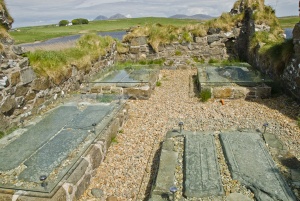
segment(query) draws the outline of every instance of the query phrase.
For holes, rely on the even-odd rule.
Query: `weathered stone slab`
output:
[[[244,132],[235,132],[231,133],[223,133],[219,135],[223,146],[225,156],[227,160],[233,179],[238,180],[254,192],[256,200],[262,201],[269,200],[277,200],[294,201],[296,199],[286,182],[283,178],[267,150],[262,139],[258,133]]]
[[[37,152],[24,163],[28,167],[20,174],[19,178],[26,181],[39,182],[39,176],[44,175],[49,176],[52,171],[61,164],[63,160],[65,160],[70,153],[88,136],[88,132],[83,130],[74,130],[66,129],[68,130],[63,130],[46,144]]]
[[[36,125],[29,128],[27,132],[26,132],[17,139],[2,149],[0,149],[0,171],[7,171],[15,168],[19,166],[23,162],[35,151],[44,144],[52,137],[62,129],[65,125],[71,121],[78,112],[77,107],[73,106],[63,106],[55,110]]]
[[[153,194],[160,195],[168,195],[170,192],[170,187],[174,186],[175,178],[175,170],[177,162],[178,154],[177,152],[172,151],[162,150],[160,160],[160,165],[157,176],[155,188],[153,191]]]
[[[100,123],[107,114],[111,111],[112,107],[111,105],[91,105],[93,106],[88,106],[85,110],[75,117],[70,123],[66,125],[66,128],[72,128],[77,129],[90,130],[94,127],[91,125],[95,123],[96,124]]]
[[[186,135],[185,142],[185,156],[184,154],[185,162],[185,178],[184,187],[185,191],[184,194],[188,197],[196,197],[198,198],[207,196],[218,195],[222,195],[223,191],[217,158],[216,154],[216,150],[213,135],[206,135],[198,133],[196,134],[192,134]]]

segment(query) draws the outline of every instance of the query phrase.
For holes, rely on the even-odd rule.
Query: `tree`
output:
[[[67,26],[69,23],[69,21],[67,20],[62,20],[59,22],[59,26]]]
[[[72,22],[73,25],[86,24],[90,23],[89,22],[87,19],[81,18],[76,18],[78,19],[73,19]]]

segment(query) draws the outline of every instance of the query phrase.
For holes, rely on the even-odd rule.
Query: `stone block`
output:
[[[175,175],[178,153],[173,151],[162,150],[161,152],[159,169],[158,172],[155,187],[153,191],[153,194],[160,195],[166,194],[170,194],[170,187],[175,186],[174,181],[175,183]]]
[[[147,43],[147,38],[145,36],[141,36],[141,37],[132,38],[130,42],[130,45],[133,46],[138,46],[147,45],[148,41]]]
[[[129,52],[132,54],[139,54],[140,50],[140,47],[138,46],[131,46]]]
[[[4,101],[2,105],[0,107],[0,111],[4,114],[9,116],[13,111],[16,107],[16,103],[14,98],[10,97],[7,97]]]
[[[231,88],[230,88],[217,87],[213,88],[213,97],[216,98],[232,98],[233,96],[233,89]]]
[[[33,81],[31,85],[32,89],[32,90],[37,91],[45,90],[49,88],[50,88],[51,84],[48,78],[39,78],[34,80]]]
[[[220,39],[218,35],[209,35],[208,37],[207,35],[207,40],[208,44],[210,44],[216,41],[220,40]]]
[[[89,155],[90,155],[91,160],[92,170],[95,170],[98,166],[99,168],[99,166],[103,160],[105,156],[106,146],[105,148],[105,143],[104,141],[102,142],[98,142],[95,146],[94,144],[88,154]]]
[[[20,81],[20,71],[15,71],[11,73],[10,76],[10,83],[12,86],[16,86]]]
[[[23,85],[19,86],[16,87],[15,95],[16,97],[25,96],[29,90],[29,87],[27,87]]]
[[[3,89],[8,86],[9,83],[8,80],[7,76],[1,76],[0,79],[0,90]]]
[[[80,198],[88,187],[90,183],[91,179],[91,175],[90,174],[86,174],[88,175],[85,175],[77,187],[77,189],[75,193],[75,200],[79,200]]]
[[[21,81],[23,85],[30,83],[36,78],[36,75],[31,67],[26,67],[28,68],[25,68],[20,71],[20,75]]]
[[[254,191],[255,197],[258,201],[271,200],[277,199],[275,200],[295,201],[296,199],[291,190],[276,166],[272,158],[268,152],[262,139],[258,133],[254,132],[225,132],[220,134],[220,139],[228,165],[234,180],[239,180],[242,184]]]
[[[77,183],[80,179],[81,178],[85,175],[89,166],[90,165],[88,161],[84,159],[82,159],[76,168],[72,173],[67,180],[67,183],[69,183],[73,185],[76,185]]]
[[[27,57],[26,57],[22,59],[18,62],[18,64],[21,69],[29,66],[29,61]]]
[[[198,133],[196,134],[190,134],[186,135],[185,142],[185,152],[184,157],[185,169],[184,171],[185,175],[184,188],[184,192],[185,196],[190,197],[195,197],[197,198],[222,195],[223,191],[220,173],[216,151],[214,139],[214,135]]]

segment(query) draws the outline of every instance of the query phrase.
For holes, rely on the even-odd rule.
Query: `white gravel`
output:
[[[221,130],[228,129],[246,128],[251,129],[262,129],[263,123],[268,122],[269,124],[267,131],[276,134],[289,148],[292,153],[300,160],[300,130],[296,122],[296,117],[300,112],[300,106],[286,96],[282,96],[270,99],[247,101],[241,99],[237,100],[226,100],[224,105],[220,104],[220,100],[211,100],[205,103],[200,102],[197,97],[190,98],[189,77],[196,74],[196,69],[189,70],[161,70],[161,86],[156,88],[149,100],[129,100],[127,104],[129,108],[129,117],[122,130],[117,136],[116,141],[109,149],[105,160],[97,170],[89,187],[80,200],[105,200],[109,197],[112,200],[113,196],[119,200],[142,200],[147,197],[152,183],[153,175],[157,166],[158,160],[157,156],[160,144],[168,130],[177,127],[178,122],[184,121],[184,129],[194,131],[205,131],[209,130],[217,132]],[[229,177],[225,166],[222,171],[224,179],[223,184],[226,192],[235,192],[230,188],[237,185],[226,185],[235,181],[224,182]],[[104,194],[103,198],[94,198],[90,193],[93,188],[101,189]],[[246,189],[241,188],[240,192],[248,193]]]

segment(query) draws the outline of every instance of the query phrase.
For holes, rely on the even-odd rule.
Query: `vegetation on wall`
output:
[[[93,62],[98,61],[99,57],[105,55],[107,51],[111,46],[115,42],[114,39],[108,36],[102,37],[95,34],[89,34],[81,37],[77,42],[76,47],[74,47],[58,51],[47,51],[39,50],[34,52],[30,52],[26,54],[29,59],[32,66],[35,72],[40,76],[48,77],[53,78],[62,76],[65,77],[69,72],[71,66],[76,66],[80,70],[88,70]]]

